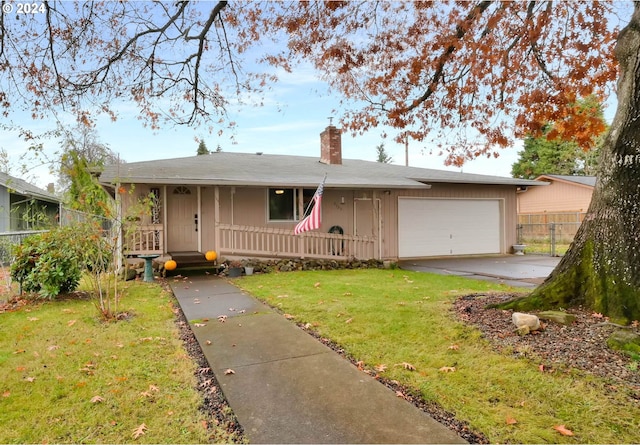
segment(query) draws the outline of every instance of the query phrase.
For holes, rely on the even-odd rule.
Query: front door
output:
[[[184,186],[178,186],[169,190],[168,197],[167,220],[167,251],[194,251],[198,250],[198,210],[196,189]]]
[[[380,246],[380,226],[379,219],[380,199],[355,198],[354,203],[354,236],[374,238],[375,242],[372,252],[367,252],[366,255],[371,255],[370,258],[378,258],[380,254],[379,250]]]
[[[379,234],[378,219],[378,211],[379,200],[356,198],[355,201],[354,234],[357,236],[363,236],[377,238]]]

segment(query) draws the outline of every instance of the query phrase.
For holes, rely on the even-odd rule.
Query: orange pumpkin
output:
[[[174,260],[169,260],[165,262],[164,267],[166,270],[170,271],[175,270],[177,266],[177,262]]]
[[[208,251],[205,253],[205,257],[207,261],[215,261],[217,258],[217,253],[214,251]]]

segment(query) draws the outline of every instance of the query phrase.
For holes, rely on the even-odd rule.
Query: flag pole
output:
[[[313,199],[317,193],[318,191],[318,189],[316,189],[312,198],[307,205],[302,217],[301,220],[307,217],[311,209],[312,205],[314,201]],[[326,180],[327,176],[327,173],[325,172],[323,179],[320,184],[324,184]]]

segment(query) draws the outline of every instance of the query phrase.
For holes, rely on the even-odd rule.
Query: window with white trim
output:
[[[297,221],[301,219],[315,192],[315,189],[306,189],[286,188],[268,188],[268,221]],[[302,196],[302,203],[299,202],[301,194]]]

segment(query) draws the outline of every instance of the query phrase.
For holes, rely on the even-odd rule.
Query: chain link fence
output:
[[[23,240],[32,235],[49,231],[46,229],[41,230],[29,230],[15,231],[0,233],[0,280],[6,283],[0,283],[0,289],[2,289],[2,284],[10,285],[10,278],[7,271],[12,262],[12,253],[14,246],[22,244]],[[110,234],[113,227],[113,220],[62,207],[59,215],[56,215],[56,221],[59,226],[66,227],[92,220],[99,220],[102,228],[106,234]]]
[[[565,254],[574,238],[580,226],[581,222],[552,222],[546,223],[518,224],[517,231],[518,243],[525,245],[525,253],[538,254],[556,256],[561,256]]]
[[[527,253],[557,256],[561,256],[565,254],[574,238],[580,226],[586,215],[586,212],[560,212],[556,213],[544,212],[539,213],[518,214],[517,237],[518,243],[525,245],[525,252]]]

